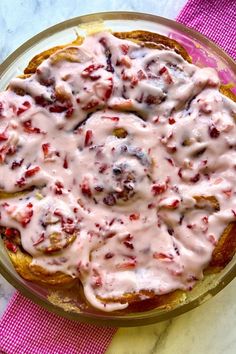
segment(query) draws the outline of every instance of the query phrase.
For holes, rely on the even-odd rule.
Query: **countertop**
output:
[[[232,354],[236,353],[236,305],[235,301],[236,287],[236,279],[222,291],[212,299],[195,309],[177,318],[150,326],[119,329],[106,353],[108,354],[173,354]],[[85,2],[73,0],[0,0],[0,26],[1,30],[0,43],[0,63],[22,43],[40,31],[52,25],[72,17],[99,11],[135,11],[146,12],[174,19],[187,0],[144,0],[115,0],[104,1],[98,0]],[[14,291],[13,287],[0,276],[0,316],[4,312]]]

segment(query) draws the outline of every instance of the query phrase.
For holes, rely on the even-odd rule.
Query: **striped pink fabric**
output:
[[[208,37],[222,48],[236,61],[236,0],[189,0],[180,13],[177,18],[178,21],[197,30]]]
[[[103,354],[107,348],[116,330],[115,328],[102,327],[74,322],[60,317],[45,310],[24,297],[18,291],[11,300],[5,313],[1,319],[0,324],[0,352],[11,354]]]
[[[66,319],[61,318],[54,314],[48,312],[25,298],[17,292],[13,297],[7,309],[0,322],[0,349],[3,353],[12,354],[100,354],[104,353],[117,329],[100,327],[84,324],[76,323]],[[189,0],[177,18],[178,21],[203,33],[223,48],[236,60],[236,54],[235,28],[236,20],[236,0]]]

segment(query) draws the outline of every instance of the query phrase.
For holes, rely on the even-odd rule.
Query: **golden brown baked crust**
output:
[[[236,97],[234,93],[233,93],[228,85],[221,85],[219,90],[222,94],[226,96],[233,101],[236,102]]]
[[[45,284],[61,286],[72,284],[75,282],[75,279],[61,272],[51,273],[39,266],[31,264],[32,262],[32,257],[25,252],[22,252],[19,247],[16,253],[11,251],[7,250],[9,256],[17,272],[26,280],[35,282],[39,284],[45,285]]]
[[[207,272],[215,273],[225,268],[226,265],[230,262],[234,255],[236,251],[236,223],[230,223],[225,229],[215,248],[213,252],[211,261],[206,271]]]
[[[67,47],[73,45],[77,46],[82,44],[83,40],[83,38],[79,36],[78,36],[75,41],[72,42],[64,45],[58,46],[56,46],[40,53],[32,58],[27,66],[24,71],[25,76],[26,75],[35,73],[37,68],[43,61],[47,59],[53,54],[59,50]]]
[[[137,31],[125,32],[117,32],[113,33],[114,35],[115,36],[121,39],[125,39],[130,40],[150,48],[163,49],[170,49],[181,55],[184,59],[191,63],[192,61],[186,50],[176,41],[170,38],[156,33],[145,31],[139,30],[135,30]]]

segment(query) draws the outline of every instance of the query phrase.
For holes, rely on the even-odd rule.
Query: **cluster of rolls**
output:
[[[188,54],[179,43],[157,34],[141,31],[114,33],[104,32],[81,38],[68,45],[52,48],[33,58],[22,76],[11,80],[8,89],[0,94],[0,174],[8,177],[0,181],[0,216],[1,234],[8,253],[17,272],[27,280],[60,287],[82,283],[85,297],[89,304],[103,311],[124,310],[131,304],[152,299],[155,307],[159,298],[162,305],[171,302],[169,294],[178,294],[176,290],[189,291],[203,276],[203,272],[220,270],[232,259],[236,246],[235,227],[236,207],[234,170],[236,109],[232,94],[219,85],[219,79],[213,69],[194,67]]]

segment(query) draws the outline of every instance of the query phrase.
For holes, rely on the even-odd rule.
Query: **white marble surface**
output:
[[[39,32],[57,23],[73,17],[96,12],[111,11],[133,11],[150,13],[170,18],[174,18],[187,0],[98,0],[90,0],[85,1],[81,0],[0,0],[0,27],[1,31],[0,40],[0,62],[15,49],[21,44]]]
[[[236,354],[236,305],[235,301],[236,287],[236,279],[214,298],[193,311],[172,320],[145,327],[119,329],[106,354],[156,354],[222,354]],[[113,11],[118,10],[148,12],[170,18],[174,18],[182,7],[186,0],[103,0],[90,1],[68,0],[0,0],[0,26],[1,30],[0,41],[0,63],[15,49],[26,40],[42,30],[54,24],[73,17],[99,11]],[[0,275],[0,317],[4,311],[14,290]]]
[[[145,327],[120,329],[114,338],[112,343],[106,354],[224,354],[236,354],[236,305],[235,301],[236,287],[236,280],[235,280],[212,299],[195,309],[174,319]]]

